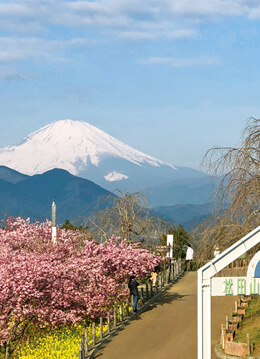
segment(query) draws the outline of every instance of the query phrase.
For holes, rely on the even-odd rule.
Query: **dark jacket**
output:
[[[137,286],[138,288],[139,284],[135,279],[131,279],[130,281],[129,279],[128,285],[129,291],[130,289],[130,294],[136,296],[138,296],[138,291]]]

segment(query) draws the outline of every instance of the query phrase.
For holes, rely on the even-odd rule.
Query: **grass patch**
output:
[[[240,328],[237,332],[234,341],[237,342],[242,342],[246,343],[247,341],[247,332],[249,335],[250,341],[251,343],[255,343],[255,350],[252,355],[260,355],[260,300],[259,296],[254,296],[250,302],[249,305],[246,310],[246,313],[242,322]]]

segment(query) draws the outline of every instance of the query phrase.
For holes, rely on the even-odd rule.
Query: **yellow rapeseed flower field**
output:
[[[88,329],[88,346],[91,346],[93,340],[92,337],[93,331],[92,324],[86,325],[79,324],[76,326],[66,326],[61,328],[49,329],[39,329],[33,328],[31,333],[29,334],[29,338],[25,341],[21,342],[11,357],[17,359],[34,359],[38,358],[45,359],[78,359],[79,353],[79,347],[82,335],[84,335],[86,328]],[[100,337],[100,327],[97,322],[95,329],[96,341],[98,341]],[[125,304],[123,304],[122,313],[124,317],[127,315],[127,309]],[[103,325],[103,333],[105,334],[109,328],[106,322]],[[117,320],[119,320],[120,316],[119,306],[117,309]],[[131,305],[128,310],[131,312]],[[113,318],[111,318],[111,319],[113,323]]]
[[[49,331],[42,331],[38,332],[32,337],[25,342],[21,343],[14,356],[13,355],[14,359],[33,359],[37,358],[46,359],[69,359],[78,358],[79,352],[79,346],[81,339],[81,337],[84,333],[86,327],[79,325],[75,327],[71,326]],[[88,345],[92,345],[92,327],[93,326],[89,325],[88,330]],[[96,327],[96,337],[99,338],[100,332],[100,328],[98,324]],[[107,325],[103,325],[103,331],[105,332],[107,329]]]

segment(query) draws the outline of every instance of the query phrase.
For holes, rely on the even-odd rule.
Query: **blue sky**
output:
[[[252,0],[109,0],[90,1],[22,0],[16,1],[0,1],[0,93],[1,115],[0,148],[15,143],[28,134],[52,122],[63,119],[83,120],[101,129],[122,141],[148,154],[172,164],[199,168],[203,155],[212,146],[234,146],[240,143],[240,134],[250,116],[259,118],[260,104],[260,2]]]

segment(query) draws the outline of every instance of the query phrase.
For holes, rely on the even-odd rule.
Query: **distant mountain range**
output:
[[[142,191],[142,192],[146,197],[152,207],[159,206],[169,206],[181,204],[188,204],[201,205],[205,203],[211,203],[215,201],[214,194],[220,184],[221,178],[213,178],[210,176],[205,176],[198,178],[189,178],[175,179],[169,182],[148,188]]]
[[[161,206],[153,208],[153,213],[157,216],[168,221],[172,222],[176,224],[182,224],[184,228],[188,231],[190,231],[196,227],[204,221],[214,213],[214,203],[207,203],[205,204],[196,205],[194,204],[186,204],[170,206]]]
[[[211,204],[213,191],[217,188],[218,182],[213,185],[212,178],[197,170],[190,168],[173,166],[136,150],[84,121],[61,120],[44,127],[28,135],[17,144],[0,149],[0,216],[9,215],[28,217],[42,221],[50,217],[51,205],[53,198],[57,203],[57,219],[61,224],[67,219],[73,220],[77,217],[88,217],[95,210],[107,207],[109,202],[101,204],[100,198],[109,194],[116,189],[126,192],[140,192],[144,194],[158,215],[181,224],[185,224],[190,228],[212,212]]]
[[[81,121],[61,120],[44,127],[28,135],[17,144],[0,149],[0,165],[6,166],[24,174],[29,175],[41,174],[52,169],[57,168],[66,170],[72,174],[92,181],[110,191],[117,189],[130,192],[136,192],[154,186],[169,182],[175,179],[186,178],[200,178],[206,175],[202,172],[191,168],[173,166],[136,150],[86,122]]]
[[[111,193],[92,182],[82,178],[77,177],[64,170],[58,169],[54,169],[46,172],[40,175],[26,176],[4,166],[0,166],[0,217],[11,216],[20,216],[24,218],[30,218],[34,220],[44,221],[51,218],[51,206],[54,199],[57,205],[57,223],[62,224],[67,219],[72,220],[80,216],[87,217],[91,215],[93,211],[102,209],[107,207],[112,203],[108,200],[103,199]],[[18,177],[21,180],[17,181]]]
[[[54,169],[46,172],[40,175],[28,176],[20,173],[5,166],[0,166],[0,218],[7,216],[20,216],[24,218],[30,217],[33,220],[44,221],[51,218],[51,203],[55,199],[57,206],[57,223],[63,224],[67,218],[71,221],[77,219],[77,223],[80,223],[80,218],[88,217],[92,215],[94,211],[109,207],[112,202],[106,197],[112,195],[110,192],[90,181],[73,175],[66,171],[61,169]],[[187,204],[168,206],[161,206],[155,207],[151,210],[151,214],[176,224],[181,224],[188,230],[192,229],[206,218],[212,214],[214,204],[208,203],[203,205]]]

